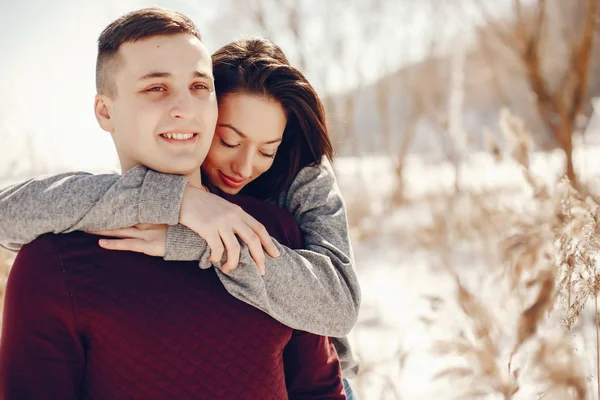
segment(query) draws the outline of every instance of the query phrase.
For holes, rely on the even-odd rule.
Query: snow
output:
[[[432,354],[431,348],[435,340],[448,334],[456,325],[455,316],[459,315],[454,297],[455,286],[450,275],[445,271],[438,252],[419,246],[415,238],[419,230],[430,224],[433,219],[430,199],[451,193],[454,186],[454,167],[448,162],[432,163],[416,157],[406,160],[405,175],[407,204],[392,207],[389,199],[395,187],[394,160],[384,157],[339,158],[334,164],[340,185],[348,206],[353,232],[353,242],[363,299],[358,323],[349,336],[355,352],[361,360],[361,373],[351,384],[361,399],[456,399],[455,383],[434,380],[432,375],[448,362]],[[527,210],[531,194],[518,165],[510,160],[495,161],[488,153],[474,153],[461,166],[461,189],[474,192],[498,191],[498,202],[503,199],[517,211]],[[500,310],[501,289],[490,282],[488,259],[476,243],[455,243],[452,262],[469,288]],[[582,323],[574,330],[573,337],[578,353],[587,355],[584,361],[586,375],[593,375],[588,386],[591,398],[595,399],[595,334],[592,311],[588,309],[581,317]],[[531,168],[537,178],[551,186],[560,175],[564,158],[560,152],[531,154]],[[600,176],[600,147],[588,146],[575,151],[576,168],[585,180]],[[515,399],[533,399],[540,387],[532,384],[521,388]],[[352,220],[353,207],[367,207],[371,215],[358,222]],[[545,326],[544,333],[562,332],[556,315]],[[427,295],[442,298],[441,310],[432,311]],[[408,354],[401,368],[399,350]],[[424,324],[423,318],[434,320],[432,325]]]

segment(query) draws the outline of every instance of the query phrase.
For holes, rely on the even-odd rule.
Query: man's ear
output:
[[[95,98],[94,109],[95,115],[98,122],[101,128],[105,131],[111,133],[114,131],[114,121],[112,117],[112,100],[108,97],[106,95],[96,94]]]

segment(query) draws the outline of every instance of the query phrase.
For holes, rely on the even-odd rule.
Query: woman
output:
[[[213,192],[247,195],[274,202],[294,213],[304,234],[306,250],[293,251],[276,243],[281,257],[265,259],[267,269],[262,292],[250,291],[246,280],[256,280],[255,264],[247,249],[242,250],[240,264],[233,274],[218,274],[224,286],[234,296],[260,309],[290,327],[332,337],[346,335],[355,322],[360,302],[360,292],[354,269],[345,210],[329,161],[334,156],[327,132],[323,106],[313,88],[302,74],[291,66],[279,47],[266,40],[246,40],[230,43],[213,54],[215,88],[219,101],[219,117],[211,149],[202,167],[202,171]],[[0,191],[0,213],[3,223],[0,232],[0,244],[14,250],[43,234],[85,230],[122,239],[102,240],[101,245],[106,248],[143,252],[173,260],[199,259],[201,268],[212,267],[206,251],[207,241],[183,225],[197,212],[197,193],[186,191],[181,178],[150,171],[140,166],[122,175],[92,175],[79,173],[34,179]],[[357,365],[345,338],[333,339],[341,360],[345,381],[356,373]],[[90,187],[106,189],[100,198],[89,198]],[[168,197],[178,193],[183,197],[171,202]],[[50,202],[58,194],[64,201]],[[36,207],[21,207],[24,201]],[[353,397],[347,385],[348,399]],[[180,221],[172,221],[176,213]]]

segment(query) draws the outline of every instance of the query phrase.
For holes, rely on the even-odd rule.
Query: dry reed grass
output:
[[[459,399],[480,398],[492,394],[507,399],[515,398],[526,384],[541,387],[537,398],[586,399],[588,395],[582,364],[566,334],[549,337],[540,333],[540,328],[556,308],[564,313],[565,333],[571,329],[590,298],[594,300],[596,320],[596,376],[600,375],[600,334],[598,330],[598,296],[600,292],[600,272],[596,264],[596,256],[600,247],[600,202],[591,189],[574,189],[564,179],[552,186],[542,185],[530,168],[530,136],[521,120],[507,111],[502,111],[500,124],[505,135],[509,156],[521,166],[523,177],[531,189],[533,206],[527,213],[501,207],[479,194],[459,193],[448,199],[450,204],[434,218],[436,223],[423,233],[427,247],[449,254],[458,242],[478,238],[483,245],[481,249],[492,259],[490,275],[507,285],[506,298],[496,298],[497,302],[516,301],[519,310],[510,315],[511,323],[508,327],[489,309],[494,307],[464,285],[450,255],[444,256],[445,266],[456,285],[456,302],[467,321],[455,336],[437,343],[434,349],[439,356],[457,355],[462,361],[443,369],[435,377],[453,379]],[[498,145],[488,137],[490,151],[496,160],[501,158]],[[468,202],[468,214],[454,204]],[[600,398],[600,378],[596,384]]]

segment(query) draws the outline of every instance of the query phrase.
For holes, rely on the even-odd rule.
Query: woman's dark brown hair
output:
[[[279,102],[285,111],[287,118],[287,123],[282,140],[271,168],[245,187],[241,193],[265,200],[276,200],[290,185],[297,174],[303,167],[318,165],[324,156],[333,161],[333,148],[327,131],[324,107],[313,87],[299,70],[291,66],[281,49],[270,41],[265,39],[251,39],[232,42],[217,50],[212,56],[216,95],[220,102],[230,93],[242,93],[264,97]]]

